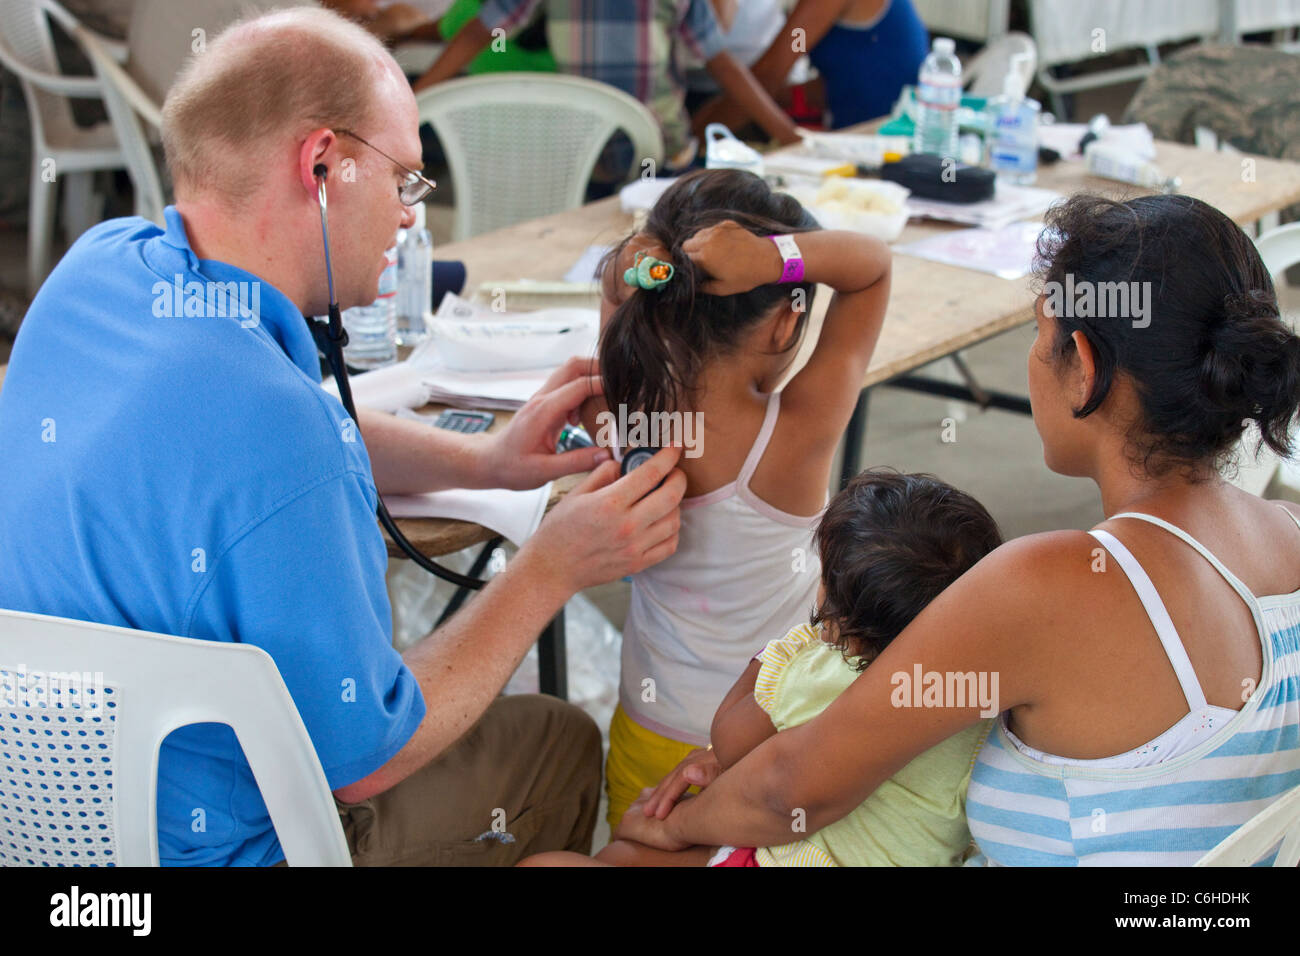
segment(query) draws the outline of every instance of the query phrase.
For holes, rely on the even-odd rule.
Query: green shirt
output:
[[[533,50],[523,48],[513,39],[504,39],[499,42],[495,41],[499,47],[504,44],[503,50],[494,50],[491,44],[474,58],[465,70],[468,75],[475,75],[498,72],[557,72],[556,62],[549,49]],[[481,0],[456,0],[440,20],[440,30],[444,38],[449,41],[471,20],[476,18],[482,5]]]

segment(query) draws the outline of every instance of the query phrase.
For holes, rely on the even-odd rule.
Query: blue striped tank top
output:
[[[1014,737],[1002,714],[977,758],[967,797],[968,823],[978,851],[971,864],[1060,866],[1190,865],[1266,806],[1300,783],[1300,592],[1256,598],[1215,556],[1183,530],[1150,515],[1127,513],[1115,516],[1142,519],[1170,531],[1197,550],[1224,577],[1250,609],[1261,640],[1263,666],[1260,681],[1239,712],[1207,705],[1178,636],[1149,579],[1121,543],[1104,531],[1091,532],[1119,562],[1140,596],[1188,698],[1189,713],[1171,729],[1142,747],[1116,757],[1088,760],[1056,757],[1033,750]],[[1270,864],[1275,851],[1260,862]]]

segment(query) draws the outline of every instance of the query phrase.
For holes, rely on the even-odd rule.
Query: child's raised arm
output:
[[[828,309],[812,356],[782,390],[782,412],[797,415],[805,425],[799,433],[814,445],[834,448],[848,423],[882,327],[889,295],[892,255],[886,243],[858,232],[818,230],[794,235],[804,262],[804,280],[830,286],[836,294]],[[761,284],[779,282],[784,263],[775,243],[729,221],[702,230],[682,245],[683,251],[713,278],[701,290],[710,294],[724,295],[747,291]]]

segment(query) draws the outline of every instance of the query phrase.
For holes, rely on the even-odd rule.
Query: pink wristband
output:
[[[797,283],[803,281],[804,275],[804,262],[799,249],[792,235],[783,235],[773,234],[766,237],[773,241],[782,257],[783,261],[783,271],[779,283]]]

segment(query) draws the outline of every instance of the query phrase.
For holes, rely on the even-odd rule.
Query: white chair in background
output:
[[[1300,469],[1293,460],[1282,460],[1266,446],[1260,448],[1257,456],[1255,450],[1259,443],[1259,429],[1251,422],[1237,448],[1238,468],[1231,484],[1254,495],[1263,495],[1275,477],[1283,485],[1294,492],[1300,493]],[[1273,279],[1276,288],[1285,285],[1285,271],[1300,262],[1300,223],[1291,223],[1262,233],[1255,241],[1260,256]]]
[[[1300,221],[1280,226],[1264,232],[1255,240],[1260,256],[1274,281],[1275,287],[1282,288],[1286,283],[1285,274],[1288,269],[1300,263]],[[1273,455],[1268,475],[1269,482],[1275,477],[1280,484],[1294,494],[1300,497],[1300,464],[1294,459],[1281,459]]]
[[[75,18],[53,0],[0,0],[0,62],[20,79],[27,105],[32,130],[32,159],[29,207],[28,292],[33,295],[48,272],[57,184],[66,179],[69,186],[64,205],[88,206],[91,202],[90,174],[95,170],[124,168],[126,162],[108,122],[84,128],[75,123],[68,98],[102,98],[102,88],[98,78],[63,75],[58,64],[48,21],[52,18],[69,34],[79,27]],[[83,228],[98,218],[98,210],[86,210],[67,219]]]
[[[1300,787],[1296,787],[1250,819],[1201,858],[1194,866],[1201,867],[1241,867],[1254,865],[1274,846],[1282,842],[1272,866],[1294,868],[1300,861]]]
[[[446,154],[457,201],[453,238],[459,240],[526,220],[581,206],[593,170],[605,143],[619,129],[631,139],[635,154],[629,179],[641,174],[645,159],[657,166],[663,159],[662,135],[653,114],[635,98],[611,86],[584,78],[552,74],[511,72],[450,80],[420,92],[416,97],[421,121],[431,123]]]
[[[351,859],[331,793],[308,733],[271,657],[257,646],[188,639],[49,616],[0,610],[0,861],[0,865],[90,865],[155,866],[159,863],[156,803],[159,748],[165,737],[180,726],[213,722],[232,726],[260,790],[290,866],[351,866]]]
[[[135,190],[135,214],[151,220],[165,228],[164,215],[165,200],[163,186],[149,138],[141,124],[142,118],[155,132],[161,128],[161,109],[141,89],[96,35],[79,25],[74,32],[74,37],[88,56],[102,85],[104,102]]]
[[[1052,110],[1060,122],[1070,119],[1065,108],[1064,94],[1141,79],[1150,73],[1160,61],[1158,45],[1190,39],[1213,39],[1220,29],[1220,0],[1143,0],[1138,4],[1119,0],[1028,0],[1029,23],[1038,48],[1038,81],[1049,93]],[[1143,50],[1148,62],[1057,77],[1052,69],[1127,50]]]

